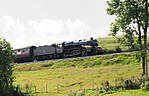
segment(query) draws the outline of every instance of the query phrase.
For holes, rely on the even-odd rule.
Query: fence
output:
[[[83,93],[84,95],[82,96],[86,96],[85,93],[86,95],[85,91],[86,87],[82,85],[82,82],[70,84],[71,85],[64,85],[59,83],[55,86],[54,87],[50,84],[46,84],[45,82],[45,84],[41,86],[33,84],[28,82],[29,83],[27,83],[20,85],[20,88],[23,89],[23,92],[28,93],[30,93],[30,91],[33,95],[38,96],[36,95],[40,96],[44,95],[49,96],[70,96],[74,93],[73,92],[80,90],[81,94],[80,92],[81,95]],[[98,86],[97,85],[96,83],[95,85],[94,79],[91,83],[92,88],[88,88],[92,90],[92,89],[96,90],[94,89]],[[96,87],[94,86],[96,85]]]

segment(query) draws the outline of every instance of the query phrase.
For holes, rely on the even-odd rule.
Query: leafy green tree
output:
[[[113,15],[116,17],[114,22],[111,23],[111,35],[114,36],[118,38],[119,43],[123,44],[127,46],[129,46],[133,49],[139,49],[140,53],[141,53],[142,63],[143,73],[142,75],[146,74],[147,75],[148,75],[147,56],[147,39],[148,23],[148,13],[149,15],[148,8],[148,0],[108,0],[107,3],[108,5],[107,12],[109,15]],[[116,35],[120,32],[124,34],[123,35],[122,37],[117,37],[118,36]]]
[[[9,42],[8,42],[4,39],[0,39],[0,92],[2,95],[2,92],[11,88],[12,88],[12,85],[14,77],[12,76],[13,68],[12,70],[13,65],[12,63],[14,60],[15,55],[14,54],[13,48],[11,47]]]

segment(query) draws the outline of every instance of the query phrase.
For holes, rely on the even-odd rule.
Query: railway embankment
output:
[[[101,56],[96,56],[84,58],[68,58],[68,61],[67,59],[63,60],[55,60],[39,62],[30,62],[30,64],[27,64],[27,63],[19,65],[15,67],[15,70],[26,71],[32,71],[41,70],[47,68],[55,69],[56,68],[61,68],[65,67],[63,68],[76,67],[84,68],[93,67],[98,67],[112,65],[120,64],[127,65],[132,63],[139,64],[140,62],[138,58],[135,53],[120,53],[118,54],[110,54],[102,56],[100,55]]]
[[[73,59],[61,61],[52,61],[39,63],[29,64],[25,64],[19,65],[14,67],[14,75],[16,76],[16,80],[15,84],[19,84],[24,90],[25,91],[29,89],[31,90],[33,95],[44,96],[58,96],[56,95],[63,96],[78,96],[73,94],[86,94],[80,96],[90,96],[98,94],[96,93],[101,94],[107,96],[111,95],[112,96],[117,96],[112,94],[120,94],[129,93],[128,96],[136,96],[136,94],[142,95],[143,94],[149,94],[146,92],[142,91],[142,89],[132,90],[123,90],[123,87],[119,90],[111,91],[108,93],[104,89],[104,91],[99,89],[107,84],[104,82],[108,82],[109,85],[113,85],[123,83],[119,81],[121,81],[126,80],[130,78],[141,78],[139,77],[141,74],[142,70],[141,65],[141,61],[139,61],[138,56],[134,53],[124,53],[120,54],[113,54],[109,55],[92,57],[88,58]],[[133,80],[137,80],[139,79],[135,79]]]

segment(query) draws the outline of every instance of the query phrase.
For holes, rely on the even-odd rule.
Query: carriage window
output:
[[[16,54],[21,54],[21,50],[19,48],[16,52]]]
[[[18,52],[20,52],[20,49],[18,49]]]

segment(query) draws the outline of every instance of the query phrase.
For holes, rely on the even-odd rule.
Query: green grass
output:
[[[135,76],[141,75],[142,70],[141,67],[140,63],[136,58],[135,54],[130,54],[126,53],[124,54],[119,54],[104,56],[99,56],[90,58],[82,59],[75,59],[62,61],[58,61],[43,63],[39,63],[23,65],[19,65],[14,67],[15,73],[13,74],[17,77],[16,78],[15,84],[19,84],[23,88],[28,85],[32,88],[33,92],[35,92],[35,87],[33,86],[36,86],[36,92],[38,92],[39,93],[34,93],[35,96],[38,94],[38,96],[55,96],[57,95],[57,91],[60,96],[67,96],[67,94],[73,90],[86,89],[92,89],[97,87],[101,87],[101,83],[106,81],[108,80],[112,86],[114,84],[116,78],[124,78],[126,79]],[[46,87],[47,85],[47,89],[48,93],[46,93]]]
[[[96,96],[97,93],[99,96],[149,96],[149,91],[144,91],[141,89],[134,89],[136,90],[132,89],[130,90],[122,90],[114,91],[110,91],[105,93],[101,93],[94,91],[85,91],[85,95],[88,96]],[[78,93],[79,93],[78,91],[77,95]],[[84,93],[83,91],[82,93]],[[78,96],[79,96],[80,95],[78,95]]]
[[[126,90],[114,93],[115,94],[108,95],[110,94],[104,95],[107,96],[149,96],[149,91],[144,91],[140,89],[136,89],[138,90]]]

